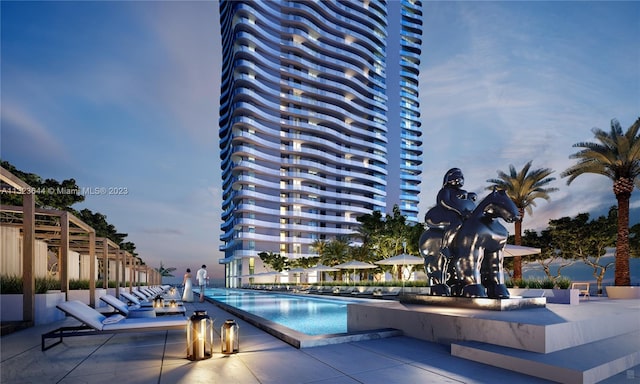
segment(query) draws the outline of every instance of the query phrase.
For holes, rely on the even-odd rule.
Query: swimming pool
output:
[[[205,292],[205,298],[233,315],[297,348],[302,348],[357,341],[377,339],[402,335],[400,330],[387,328],[366,330],[352,332],[348,332],[348,310],[349,304],[373,302],[377,300],[354,298],[333,297],[325,299],[311,296],[237,289],[207,288]]]
[[[227,289],[218,289],[206,288],[205,296],[212,299],[282,325],[289,328],[307,335],[318,335],[347,333],[347,307],[348,303],[363,302],[363,300],[353,299],[336,300],[294,295]]]

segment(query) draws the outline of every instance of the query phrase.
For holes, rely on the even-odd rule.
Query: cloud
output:
[[[2,106],[2,115],[1,119],[2,133],[1,138],[3,159],[18,157],[23,153],[27,153],[31,154],[31,160],[36,161],[50,163],[67,163],[70,159],[65,145],[54,135],[50,133],[50,129],[33,115],[22,108],[11,103],[5,101]]]
[[[421,106],[425,146],[420,212],[424,212],[433,205],[444,173],[451,167],[461,167],[465,175],[465,187],[484,197],[486,180],[497,176],[496,170],[507,172],[511,163],[519,170],[527,161],[533,160],[533,168],[551,168],[557,180],[548,185],[561,190],[551,194],[551,202],[537,201],[533,217],[525,217],[525,226],[545,227],[549,219],[570,216],[586,211],[605,211],[615,203],[608,178],[583,176],[569,187],[559,174],[575,162],[569,156],[577,151],[572,144],[594,140],[591,128],[597,126],[608,129],[609,121],[617,111],[626,111],[629,117],[630,106],[639,95],[628,86],[625,92],[605,84],[614,82],[618,75],[602,71],[594,63],[594,50],[611,51],[608,39],[585,42],[582,36],[553,23],[562,18],[563,9],[528,3],[531,8],[520,12],[520,6],[507,3],[438,3],[438,14],[446,13],[446,19],[425,11],[425,35],[429,36],[431,30],[446,31],[446,35],[431,36],[428,45],[424,47],[420,81]],[[626,66],[622,66],[619,78],[639,81],[637,71],[631,77]]]

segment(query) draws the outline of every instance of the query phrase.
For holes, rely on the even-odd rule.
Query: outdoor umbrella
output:
[[[503,247],[503,256],[506,257],[525,256],[537,254],[541,253],[541,249],[537,248],[507,244]]]
[[[377,261],[375,264],[382,265],[400,265],[403,267],[407,265],[417,265],[424,264],[424,258],[411,255],[405,253],[389,258]],[[403,277],[403,283],[404,281],[404,275]]]
[[[365,269],[370,269],[377,268],[377,266],[375,265],[359,261],[353,260],[351,261],[334,266],[336,268],[348,270],[353,270],[354,275],[356,270]],[[355,280],[354,283],[355,285]]]
[[[318,265],[308,269],[308,271],[315,271],[320,273],[320,277],[319,282],[320,284],[322,281],[322,273],[325,272],[335,272],[339,270],[339,269],[332,267],[327,266],[322,264],[318,264]]]
[[[295,268],[287,271],[289,273],[293,274],[295,277],[296,273],[297,275],[301,275],[301,274],[306,272],[306,270],[302,268]],[[298,283],[300,282],[296,280],[296,283]]]

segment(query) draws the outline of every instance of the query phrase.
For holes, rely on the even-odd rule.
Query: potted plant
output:
[[[65,301],[65,295],[58,290],[60,286],[59,280],[48,277],[36,277],[35,282],[35,306],[34,321],[35,325],[47,324],[64,318],[64,314],[55,307],[59,303]],[[0,291],[2,294],[0,301],[0,317],[3,322],[18,321],[23,321],[23,281],[21,276],[16,276],[0,275]]]

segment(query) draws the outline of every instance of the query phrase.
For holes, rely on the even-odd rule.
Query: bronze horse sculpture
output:
[[[466,217],[455,233],[449,252],[450,257],[445,257],[441,251],[444,229],[431,227],[424,231],[420,239],[420,251],[425,260],[425,269],[430,282],[433,295],[446,295],[472,297],[509,298],[509,292],[504,284],[503,267],[503,249],[507,241],[508,231],[497,219],[513,222],[520,218],[519,212],[516,206],[503,190],[493,189]]]

